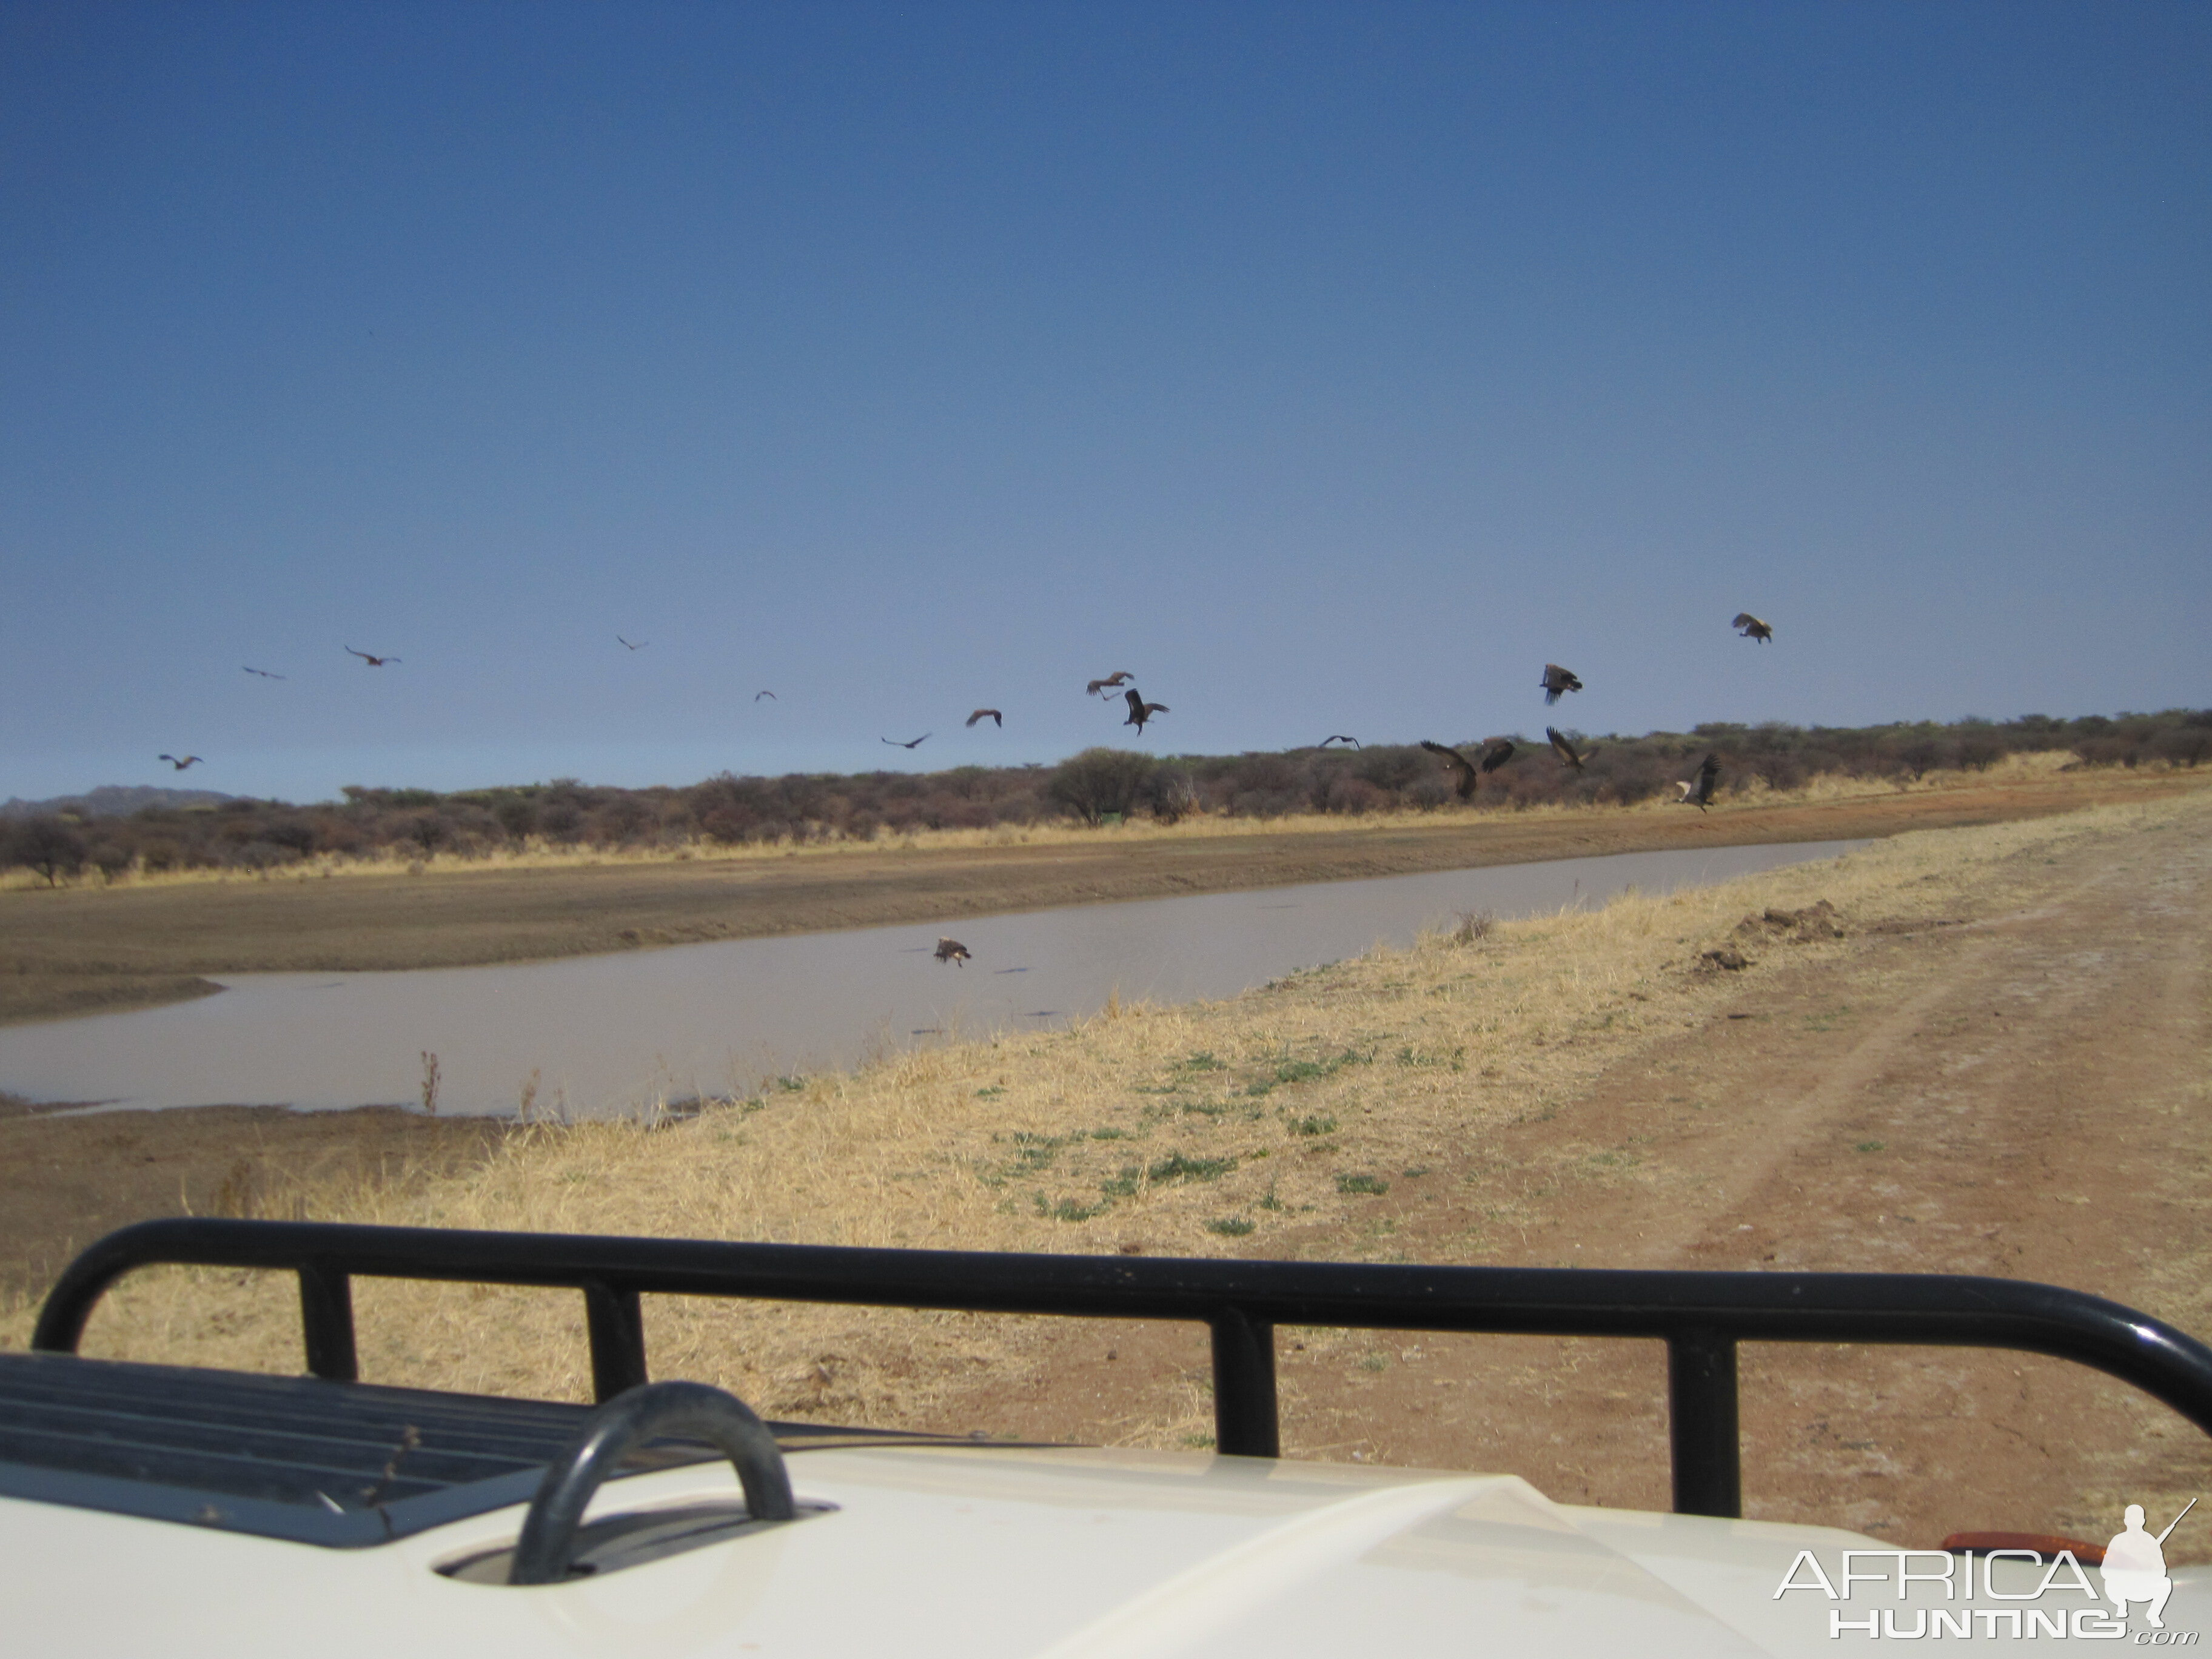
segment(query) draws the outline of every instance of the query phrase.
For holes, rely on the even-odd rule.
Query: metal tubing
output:
[[[647,1382],[647,1372],[641,1305],[637,1289],[595,1279],[582,1283],[596,1402],[606,1402]]]
[[[1738,1518],[1741,1512],[1736,1344],[1735,1339],[1709,1327],[1691,1327],[1668,1337],[1669,1434],[1674,1510],[1679,1513]]]
[[[1279,1456],[1279,1431],[1272,1324],[1249,1317],[1241,1308],[1220,1309],[1209,1321],[1213,1375],[1217,1449],[1222,1454],[1269,1458]]]
[[[317,1377],[340,1382],[357,1382],[359,1375],[349,1276],[343,1268],[323,1259],[302,1260],[297,1269],[301,1299],[302,1330],[307,1371]]]
[[[1218,1442],[1224,1449],[1274,1445],[1270,1327],[1285,1324],[1373,1329],[1653,1338],[1687,1345],[1669,1371],[1677,1377],[1677,1478],[1683,1503],[1732,1504],[1740,1487],[1733,1431],[1723,1432],[1717,1356],[1740,1341],[1849,1342],[2002,1348],[2042,1353],[2094,1367],[2136,1385],[2212,1433],[2212,1349],[2176,1328],[2103,1298],[2032,1282],[1950,1275],[1582,1270],[1007,1255],[356,1226],[338,1224],[182,1218],[140,1223],[94,1243],[63,1272],[33,1334],[34,1349],[74,1352],[93,1308],[112,1281],[140,1266],[179,1264],[300,1270],[312,1262],[331,1274],[579,1288],[597,1283],[614,1299],[659,1293],[1006,1313],[1206,1322],[1215,1329]],[[616,1316],[606,1351],[643,1358],[641,1329]],[[1734,1421],[1733,1365],[1725,1411]]]

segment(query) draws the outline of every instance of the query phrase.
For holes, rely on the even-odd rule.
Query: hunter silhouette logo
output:
[[[2144,1511],[2141,1504],[2128,1504],[2124,1512],[2124,1530],[2111,1540],[2100,1570],[2107,1596],[2124,1620],[2131,1602],[2146,1601],[2145,1620],[2153,1629],[2164,1629],[2162,1613],[2173,1588],[2166,1570],[2162,1545],[2197,1501],[2194,1498],[2165,1529],[2154,1537],[2144,1529]]]
[[[2163,1614],[2173,1590],[2162,1547],[2198,1501],[2193,1498],[2161,1533],[2148,1533],[2142,1505],[2126,1505],[2123,1528],[2100,1553],[2092,1543],[2016,1534],[1958,1534],[1941,1549],[1845,1549],[1832,1577],[1814,1549],[1800,1549],[1772,1595],[1779,1601],[1793,1591],[1810,1591],[1827,1601],[1830,1639],[1856,1633],[1879,1639],[2072,1638],[2110,1640],[2128,1638],[2130,1608],[2140,1605],[2147,1627],[2132,1638],[2136,1645],[2194,1646],[2200,1638],[2194,1631],[2168,1632]],[[2101,1597],[2084,1568],[2096,1565],[2104,1582]],[[1837,1604],[1856,1600],[1878,1603],[1850,1613]],[[2041,1568],[2039,1581],[2020,1575],[2022,1568]]]

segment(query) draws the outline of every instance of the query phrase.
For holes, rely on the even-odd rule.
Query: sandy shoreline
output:
[[[2194,787],[2185,775],[2099,772],[1809,802],[1727,805],[1709,813],[1644,809],[1566,814],[1437,813],[1435,822],[1228,834],[1117,836],[1025,845],[906,849],[871,848],[819,855],[541,869],[463,870],[410,878],[295,880],[0,893],[0,1025],[174,1002],[215,991],[203,975],[258,971],[365,971],[538,960],[709,940],[891,925],[1051,908],[1624,853],[1863,837],[2049,815],[2100,803],[2158,799]]]

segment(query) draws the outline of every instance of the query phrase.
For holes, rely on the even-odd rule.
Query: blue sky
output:
[[[1942,4],[87,5],[0,3],[0,797],[173,780],[158,750],[206,755],[190,783],[305,800],[350,783],[687,782],[710,774],[1046,760],[1128,736],[1081,683],[1121,668],[1170,708],[1144,744],[1197,752],[1541,730],[1540,665],[1565,662],[1589,685],[1563,712],[1590,732],[1770,719],[1832,724],[2212,704],[2212,417],[2206,307],[2212,291],[2212,9],[2188,4]],[[1728,632],[1741,607],[1775,623],[1764,648]]]

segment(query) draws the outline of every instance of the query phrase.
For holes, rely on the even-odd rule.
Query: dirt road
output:
[[[1646,1046],[1580,1098],[1469,1147],[1458,1167],[1397,1182],[1372,1224],[1404,1260],[1592,1267],[1937,1271],[2036,1279],[2100,1294],[2212,1336],[2212,811],[2163,828],[2018,870],[1951,924],[1886,929],[1881,916],[1850,917],[1844,958],[1798,966],[1769,929],[1750,929],[1742,947],[1753,958],[1708,1023]],[[2128,1500],[2169,1516],[2212,1482],[2212,1440],[2133,1389],[2057,1360],[1964,1350],[1759,1347],[1743,1354],[1744,1470],[1748,1514],[1842,1524],[1923,1547],[1958,1528],[2036,1528],[2102,1540]],[[1560,1501],[1667,1507],[1663,1351],[1655,1343],[1290,1334],[1282,1344],[1286,1450],[1334,1458],[1516,1470]],[[1081,1326],[1042,1339],[1040,1382],[1010,1393],[981,1388],[945,1417],[1017,1434],[1110,1440],[1158,1411],[1161,1393],[1205,1374],[1202,1338],[1172,1328]],[[2206,1538],[2175,1538],[2176,1559],[2212,1559]]]
[[[1644,808],[1559,814],[1440,813],[1424,823],[1226,835],[1100,836],[1077,842],[908,850],[864,848],[815,855],[572,868],[432,871],[427,875],[0,892],[0,1024],[182,1000],[216,989],[199,975],[236,972],[378,970],[541,959],[702,940],[942,920],[1054,907],[1647,850],[1881,836],[1910,830],[2037,817],[2112,799],[2150,799],[2192,787],[2185,775],[2111,770],[1778,805],[1730,804],[1708,813]]]

